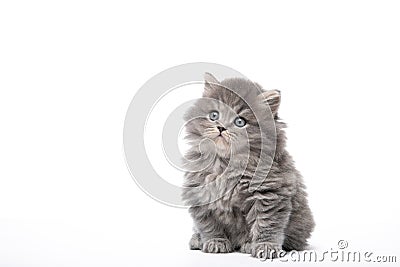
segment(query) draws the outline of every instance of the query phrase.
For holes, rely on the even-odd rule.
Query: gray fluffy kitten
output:
[[[187,135],[191,148],[187,153],[189,171],[185,175],[184,189],[182,197],[186,204],[190,206],[189,211],[194,221],[194,233],[190,241],[190,248],[210,253],[224,253],[236,251],[250,254],[255,257],[276,257],[279,250],[304,250],[314,226],[313,218],[307,202],[307,196],[301,175],[295,168],[293,160],[285,149],[285,124],[279,120],[277,113],[280,102],[280,92],[276,90],[263,90],[259,85],[248,80],[237,78],[227,79],[220,82],[211,74],[205,73],[205,93],[185,115]],[[250,190],[253,178],[258,178],[259,183]],[[264,166],[257,166],[262,158],[266,158]],[[253,177],[261,174],[254,170],[264,168],[260,173],[265,177]],[[203,140],[213,140],[211,144]],[[267,155],[272,155],[269,163]],[[261,154],[263,149],[268,154]]]

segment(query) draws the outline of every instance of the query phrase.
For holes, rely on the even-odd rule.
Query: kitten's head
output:
[[[212,75],[206,72],[205,77],[205,86],[203,95],[185,115],[187,135],[187,138],[192,146],[206,145],[201,149],[201,153],[206,153],[215,154],[222,158],[229,158],[233,155],[258,151],[261,149],[262,130],[262,125],[267,125],[267,131],[275,131],[274,118],[277,119],[277,113],[280,102],[280,92],[276,90],[271,90],[265,91],[259,85],[248,80],[239,78],[227,79],[220,82]],[[271,130],[271,123],[268,125],[267,121],[272,122],[274,128]]]

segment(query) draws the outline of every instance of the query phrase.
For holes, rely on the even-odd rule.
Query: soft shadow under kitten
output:
[[[314,222],[308,203],[302,177],[295,167],[292,158],[285,149],[285,124],[279,120],[278,113],[281,97],[278,90],[263,90],[261,86],[248,80],[240,78],[227,79],[220,82],[212,74],[206,73],[203,97],[196,102],[185,115],[187,138],[191,147],[186,155],[189,170],[185,175],[183,198],[194,221],[194,233],[190,241],[190,248],[210,253],[224,253],[238,251],[250,254],[255,257],[276,257],[279,250],[304,250],[307,246],[307,241],[314,227]],[[268,155],[272,155],[269,162]],[[261,168],[266,170],[257,172]]]

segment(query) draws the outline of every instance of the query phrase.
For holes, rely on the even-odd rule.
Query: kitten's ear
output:
[[[210,73],[206,72],[204,75],[205,85],[203,96],[207,97],[208,96],[210,95],[213,90],[217,90],[218,84],[220,84],[220,82]]]
[[[268,104],[271,110],[274,115],[277,113],[280,103],[281,99],[281,95],[279,90],[268,90],[264,92],[257,96],[263,104]]]

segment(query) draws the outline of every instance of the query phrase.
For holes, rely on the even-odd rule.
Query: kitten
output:
[[[203,97],[196,102],[185,115],[187,134],[186,138],[191,146],[186,155],[187,165],[190,170],[186,172],[182,198],[189,207],[189,211],[194,221],[194,233],[189,243],[191,249],[198,249],[210,253],[224,253],[239,251],[257,257],[275,257],[280,250],[304,250],[314,226],[313,218],[307,202],[305,188],[300,173],[296,170],[293,160],[285,149],[285,124],[279,120],[278,113],[281,96],[278,90],[263,90],[259,85],[248,80],[237,78],[227,79],[220,82],[211,74],[206,73]]]

